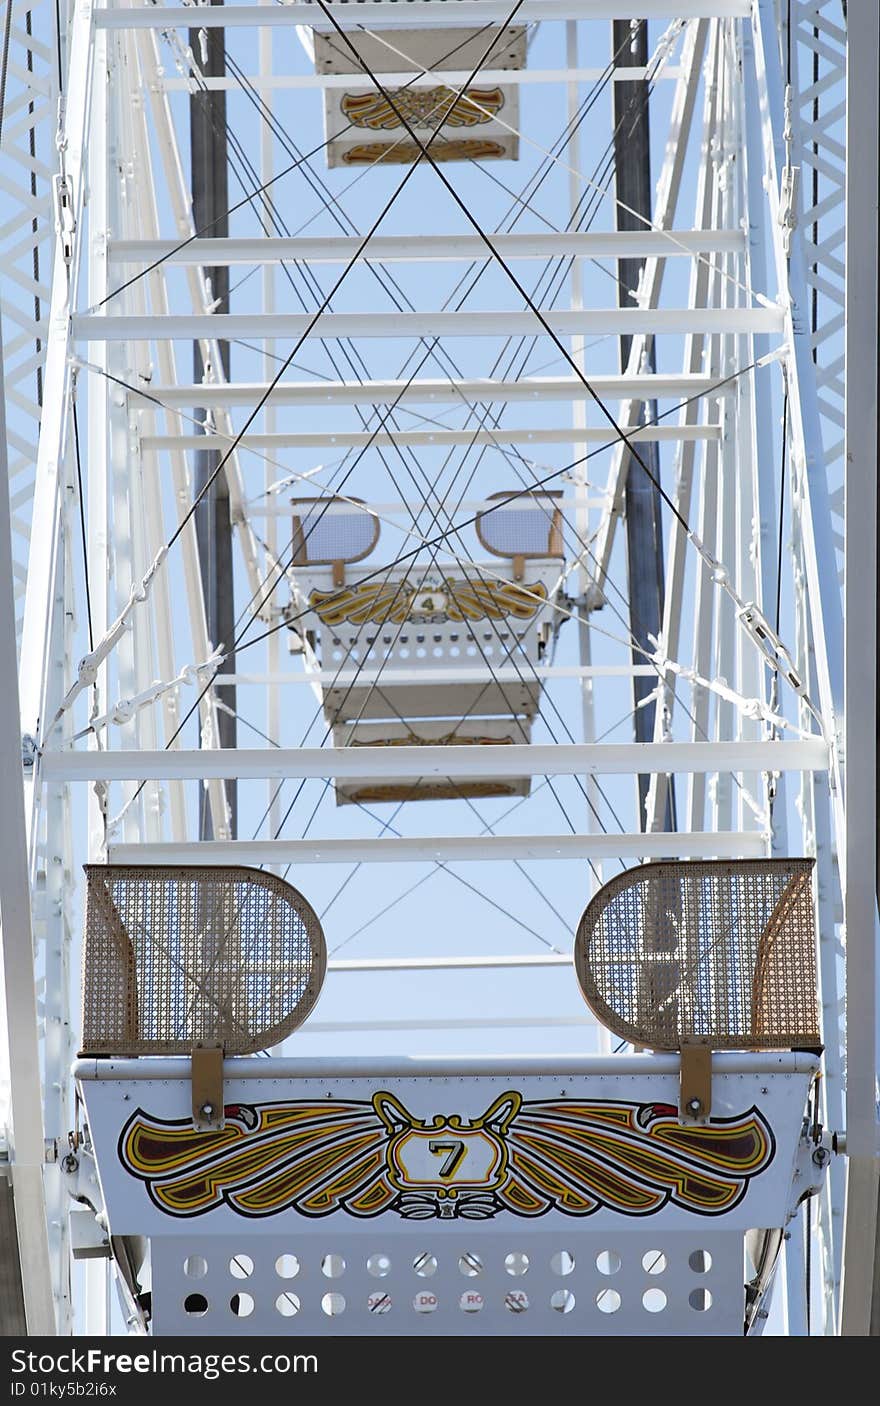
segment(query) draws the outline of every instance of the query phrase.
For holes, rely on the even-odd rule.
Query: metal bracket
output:
[[[711,1073],[711,1045],[708,1037],[683,1037],[681,1045],[680,1089],[679,1112],[680,1119],[690,1122],[708,1123],[712,1102]]]
[[[221,1045],[207,1046],[197,1045],[193,1048],[191,1058],[192,1116],[194,1129],[198,1131],[209,1131],[220,1130],[224,1126],[223,1049]]]

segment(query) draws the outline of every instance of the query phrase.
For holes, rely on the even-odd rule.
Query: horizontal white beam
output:
[[[337,263],[360,259],[386,263],[484,259],[488,255],[484,242],[474,234],[420,234],[416,237],[375,235],[362,252],[363,237],[328,236],[304,237],[198,238],[180,247],[180,240],[120,240],[109,243],[109,262],[144,264],[161,260],[174,264],[204,266],[259,265],[301,260],[311,263]],[[493,247],[506,259],[539,259],[562,256],[631,258],[689,256],[701,253],[743,251],[746,236],[739,231],[656,231],[647,229],[643,232],[492,233]]]
[[[507,1079],[564,1072],[570,1076],[679,1075],[681,1056],[677,1053],[645,1052],[621,1054],[542,1054],[508,1055],[390,1054],[376,1055],[272,1056],[270,1061],[244,1056],[227,1057],[222,1063],[225,1081],[246,1081],[350,1078],[355,1079],[404,1078],[416,1075],[451,1078],[496,1077]],[[155,1056],[148,1059],[101,1057],[81,1057],[73,1063],[72,1074],[77,1081],[89,1082],[191,1081],[192,1070],[190,1056]],[[803,1052],[755,1053],[720,1051],[712,1053],[713,1072],[729,1077],[764,1074],[780,1079],[798,1073],[817,1072],[820,1058]],[[312,1027],[311,1020],[300,1033]]]
[[[459,26],[507,22],[511,11],[510,0],[459,0],[456,4],[404,5],[383,0],[373,0],[368,4],[332,4],[333,16],[341,27],[411,27],[421,19],[433,26]],[[198,16],[199,27],[214,28],[317,26],[326,29],[332,28],[316,4],[286,3],[276,7],[252,5],[224,5],[221,12],[214,12],[214,7],[205,7],[207,14]],[[191,6],[157,6],[96,8],[94,23],[98,29],[144,29],[191,28],[194,22]],[[622,0],[526,0],[515,16],[517,23],[558,20],[629,18],[629,12]],[[639,0],[639,17],[668,19],[671,13],[684,18],[743,17],[749,15],[750,0],[648,0]]]
[[[475,969],[509,969],[543,967],[571,967],[574,958],[568,953],[538,953],[525,955],[439,956],[418,957],[330,959],[327,964],[328,971],[337,971],[341,973],[360,973],[394,971],[454,970]]]
[[[413,430],[341,431],[329,432],[281,431],[265,434],[247,432],[240,441],[240,449],[273,451],[284,448],[297,449],[341,449],[394,446],[405,447],[496,446],[511,444],[533,444],[610,443],[614,437],[614,430],[608,426],[587,429],[575,427],[556,428],[544,427],[515,429]],[[722,432],[719,425],[670,424],[627,430],[629,441],[670,443],[719,440]],[[230,438],[215,435],[144,435],[139,443],[142,450],[221,451],[229,447]]]
[[[653,83],[660,81],[678,81],[683,74],[679,65],[668,64],[653,72],[646,66],[618,67],[609,74],[603,68],[551,69],[480,69],[479,84],[530,85],[593,82],[610,77],[610,82],[630,82],[648,79]],[[352,74],[273,74],[252,72],[246,75],[248,86],[259,92],[289,89],[352,89]],[[411,88],[435,87],[438,80],[435,71],[414,74],[411,70],[403,72],[382,72],[382,83],[386,88],[404,85]],[[199,86],[208,91],[230,90],[242,86],[237,76],[209,77],[202,75]],[[442,69],[443,84],[452,87],[461,87],[472,79],[472,71]],[[157,81],[156,87],[164,91],[189,91],[192,79],[167,76]]]
[[[514,380],[464,379],[455,382],[439,379],[372,381],[355,384],[335,382],[281,382],[270,391],[274,409],[282,406],[373,405],[420,403],[438,404],[535,402],[584,398],[583,382],[573,376]],[[589,381],[595,392],[605,400],[684,398],[711,393],[718,385],[718,377],[689,374],[648,374],[629,377],[621,375],[597,375]],[[269,392],[269,382],[198,385],[194,383],[144,386],[143,398],[151,397],[168,407],[218,407],[253,406]],[[721,387],[716,394],[723,395],[729,387]],[[137,390],[129,391],[137,399]]]
[[[223,674],[223,686],[250,686],[323,685],[342,688],[355,684],[364,687],[380,679],[384,687],[424,684],[425,672],[415,669],[386,669],[379,674],[374,670],[347,670],[340,672],[326,670],[311,672],[292,670],[286,673],[242,674],[237,673]],[[572,679],[622,677],[657,677],[658,670],[651,664],[622,664],[618,665],[530,666],[530,676],[541,678]],[[484,683],[489,679],[498,683],[523,683],[523,672],[511,667],[501,667],[490,671],[485,668],[455,669],[455,684]]]
[[[42,781],[194,779],[376,778],[453,777],[519,777],[531,775],[589,775],[771,771],[826,771],[828,764],[828,747],[820,738],[785,741],[756,741],[599,744],[515,744],[502,747],[446,746],[268,749],[45,751],[39,762]]]
[[[307,334],[314,339],[516,336],[548,335],[532,311],[465,311],[345,313],[303,314],[265,314],[257,311],[250,313],[162,315],[76,315],[72,320],[72,334],[79,342],[174,340],[301,339]],[[783,314],[780,308],[759,306],[754,308],[613,308],[565,311],[542,310],[542,316],[553,333],[561,337],[583,333],[633,336],[677,333],[780,334],[783,329]]]
[[[668,834],[659,832],[573,835],[398,837],[171,842],[122,844],[108,846],[108,862],[126,864],[265,865],[347,863],[433,863],[542,860],[546,861],[633,858],[761,858],[767,853],[767,840],[759,832],[702,832]]]

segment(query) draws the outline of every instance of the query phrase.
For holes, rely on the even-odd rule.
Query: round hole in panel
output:
[[[481,1274],[483,1270],[483,1263],[479,1256],[471,1252],[466,1252],[459,1257],[458,1263],[460,1272],[467,1277],[475,1277]]]
[[[553,1292],[550,1297],[550,1304],[551,1308],[560,1313],[566,1314],[571,1312],[575,1306],[575,1296],[570,1290],[564,1289],[558,1289]]]
[[[621,1257],[616,1251],[610,1250],[602,1250],[596,1257],[596,1268],[603,1275],[610,1276],[618,1273],[621,1267]]]
[[[646,1290],[642,1296],[642,1304],[646,1311],[650,1313],[656,1313],[661,1312],[667,1307],[667,1297],[665,1293],[661,1288],[653,1287]]]
[[[427,1252],[421,1252],[414,1257],[413,1264],[413,1268],[416,1274],[422,1277],[431,1277],[436,1273],[437,1267],[437,1260],[435,1256]]]
[[[192,1316],[204,1316],[207,1312],[209,1307],[207,1298],[203,1294],[197,1293],[186,1295],[183,1306],[186,1313]]]
[[[508,1292],[505,1298],[505,1305],[508,1310],[513,1313],[521,1313],[527,1311],[529,1307],[529,1299],[525,1292],[521,1290],[513,1290]]]
[[[229,1265],[229,1273],[234,1277],[240,1279],[245,1279],[252,1275],[254,1267],[254,1263],[251,1257],[246,1254],[240,1253],[236,1253],[230,1258]]]
[[[513,1276],[520,1276],[525,1274],[528,1270],[530,1261],[528,1255],[520,1251],[508,1253],[505,1257],[504,1264],[506,1271]]]
[[[332,1278],[340,1277],[344,1272],[346,1267],[344,1258],[340,1255],[335,1253],[331,1253],[324,1256],[321,1262],[321,1269],[325,1277]]]
[[[287,1317],[291,1317],[297,1314],[300,1308],[300,1301],[298,1296],[290,1291],[285,1291],[277,1296],[275,1303],[275,1307],[280,1316]]]
[[[711,1255],[707,1250],[698,1249],[690,1253],[688,1260],[689,1268],[695,1273],[707,1273],[711,1267],[712,1260]]]
[[[403,647],[398,650],[398,654],[400,658],[408,659],[410,655],[410,651],[407,647]]]
[[[367,1301],[368,1312],[375,1314],[383,1314],[389,1312],[392,1306],[392,1301],[390,1296],[385,1290],[377,1290],[369,1294]]]
[[[469,656],[475,656],[477,653],[477,648],[473,645],[468,645],[466,649],[466,654]]]
[[[663,1273],[667,1267],[667,1262],[665,1254],[657,1250],[648,1250],[642,1256],[642,1266],[645,1272],[653,1275]]]
[[[275,1260],[275,1270],[278,1277],[285,1279],[294,1278],[299,1273],[300,1267],[300,1263],[297,1257],[290,1253],[283,1253]]]
[[[426,649],[422,646],[418,646],[415,652],[417,658],[425,658],[427,654]]]
[[[621,1296],[616,1290],[610,1289],[601,1289],[596,1296],[596,1306],[601,1312],[609,1314],[617,1312],[620,1308],[621,1304]]]
[[[460,1295],[459,1306],[462,1312],[469,1313],[473,1313],[481,1311],[483,1307],[483,1295],[473,1290],[466,1290]]]
[[[456,645],[450,646],[449,652],[450,656],[456,658],[460,656],[460,648]]]
[[[575,1260],[573,1255],[568,1250],[563,1250],[552,1254],[550,1262],[551,1271],[555,1274],[562,1277],[570,1275],[573,1271],[575,1267]]]
[[[702,1286],[691,1291],[688,1297],[688,1301],[691,1308],[698,1312],[705,1312],[712,1306],[712,1296],[710,1291]]]
[[[385,1253],[380,1252],[372,1254],[366,1259],[366,1266],[369,1274],[375,1277],[384,1277],[389,1274],[392,1266],[390,1257]]]
[[[444,653],[443,648],[439,646],[435,646],[432,652],[434,657],[439,658],[443,657]]]
[[[332,652],[332,657],[334,661],[342,660],[343,656],[343,652],[339,649],[334,649]]]
[[[328,1316],[336,1316],[340,1315],[345,1311],[346,1301],[343,1295],[337,1292],[328,1292],[321,1298],[321,1307],[324,1313]]]
[[[436,1295],[430,1291],[426,1290],[420,1290],[415,1296],[413,1300],[413,1308],[418,1313],[430,1313],[436,1310],[438,1306],[438,1300]]]
[[[207,1274],[208,1266],[206,1259],[200,1255],[189,1255],[184,1261],[183,1267],[185,1276],[191,1278],[198,1279],[203,1278]]]
[[[239,1292],[231,1296],[230,1303],[230,1309],[235,1316],[242,1317],[248,1317],[252,1315],[255,1307],[255,1303],[253,1297],[249,1294],[245,1292]]]

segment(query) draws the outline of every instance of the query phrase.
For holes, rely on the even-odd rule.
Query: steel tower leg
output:
[[[659,637],[663,618],[664,574],[661,500],[657,489],[639,465],[627,453],[625,504],[631,634],[641,650],[653,651],[650,636]],[[618,230],[644,230],[652,214],[648,91],[643,79],[614,83],[616,223]],[[612,50],[618,67],[648,65],[647,23],[616,19],[612,26]],[[655,686],[650,677],[633,677],[634,729],[636,742],[653,741],[656,703],[643,703]],[[631,295],[637,291],[645,261],[638,259],[618,259],[618,302],[621,307],[636,306]],[[647,828],[646,806],[651,778],[642,774],[638,779],[640,827]],[[645,443],[640,450],[654,477],[659,479],[659,455],[656,443]],[[663,829],[674,830],[674,797],[671,783],[667,788]],[[620,336],[621,371],[627,371],[632,338]],[[654,338],[646,339],[645,371],[655,371]],[[642,405],[639,421],[656,418],[656,402]],[[633,663],[639,663],[646,657],[633,647]]]
[[[198,90],[190,96],[191,157],[191,186],[195,229],[209,228],[211,237],[228,237],[228,169],[226,123],[226,98],[224,90]],[[235,619],[233,579],[232,533],[229,492],[225,474],[221,472],[197,508],[195,518],[209,640],[215,646],[232,643]],[[206,77],[222,77],[225,73],[225,31],[221,28],[190,31],[190,43],[197,66]],[[236,747],[235,689],[229,686],[216,688],[217,702],[226,706],[218,711],[218,746],[225,748]],[[225,265],[204,270],[219,313],[229,311],[229,266]],[[220,455],[214,450],[196,451],[194,493],[200,493],[217,469]],[[224,783],[231,836],[236,836],[237,785],[230,778]],[[201,800],[200,833],[205,840],[213,838],[213,825],[205,791]],[[194,381],[211,380],[210,367],[206,369],[199,341],[194,342]],[[218,345],[224,381],[229,378],[229,344],[221,341]],[[210,412],[197,407],[193,415],[207,427]],[[230,657],[220,666],[219,673],[234,671],[234,658]],[[222,4],[224,0],[211,0],[211,4]]]

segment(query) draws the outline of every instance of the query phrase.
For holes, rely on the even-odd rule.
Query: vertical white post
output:
[[[873,0],[858,0],[848,6],[847,122],[846,347],[846,403],[845,432],[847,569],[845,592],[845,682],[846,872],[844,903],[847,955],[847,1055],[846,1132],[849,1157],[841,1330],[846,1335],[868,1336],[880,1310],[877,1276],[878,1148],[877,1101],[877,756],[877,651],[878,295],[878,46],[880,42],[880,13]]]
[[[2,341],[0,337],[0,672],[4,681],[0,693],[0,832],[0,950],[3,977],[0,987],[5,998],[5,1024],[10,1066],[10,1152],[16,1225],[28,1335],[55,1335],[55,1325],[43,1180],[45,1158],[31,918],[28,851],[22,776],[21,725],[18,694],[12,548],[6,453],[5,397],[2,375]]]

